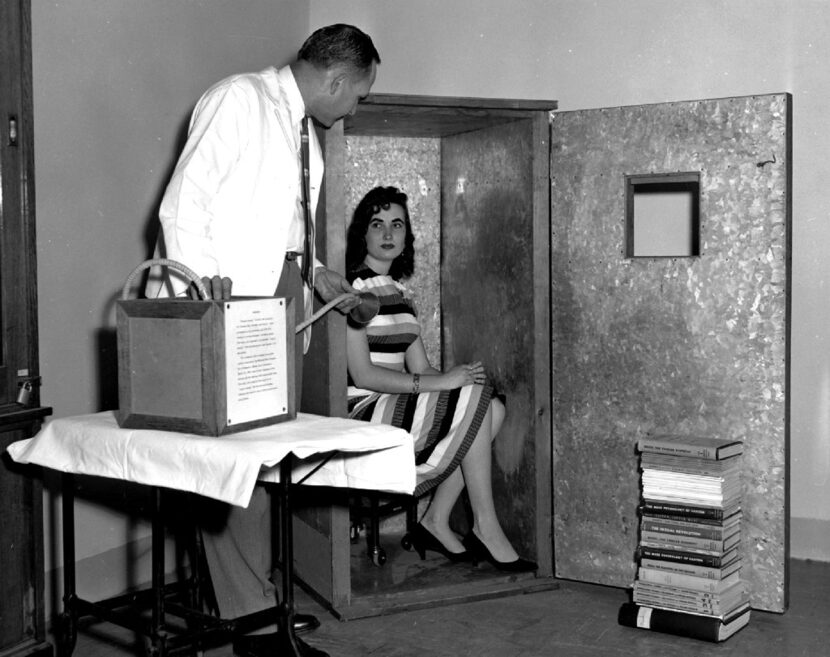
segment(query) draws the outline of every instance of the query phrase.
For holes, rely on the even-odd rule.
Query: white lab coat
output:
[[[233,296],[265,296],[274,294],[282,270],[285,252],[303,244],[289,244],[290,235],[296,235],[298,215],[301,179],[299,148],[300,123],[305,113],[304,104],[290,67],[270,68],[258,73],[236,75],[219,82],[202,96],[192,115],[188,139],[165,193],[160,209],[163,246],[158,255],[181,262],[200,276],[225,275],[233,280]],[[170,270],[151,273],[146,292],[148,297],[181,295],[189,282]],[[319,196],[324,164],[318,139],[310,130],[310,171],[311,207],[315,211]],[[311,309],[311,290],[306,290],[305,308]],[[315,258],[314,266],[322,266]]]

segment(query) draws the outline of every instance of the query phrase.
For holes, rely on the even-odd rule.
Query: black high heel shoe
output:
[[[425,554],[427,550],[431,550],[440,553],[452,562],[467,562],[471,560],[471,554],[467,551],[457,553],[449,551],[433,534],[419,523],[408,533],[405,538],[418,554],[422,560],[425,560]]]
[[[521,558],[508,562],[497,561],[483,542],[471,531],[462,541],[467,550],[472,556],[473,565],[477,565],[479,561],[487,561],[493,565],[498,570],[515,573],[536,571],[538,568],[538,564],[532,561]]]

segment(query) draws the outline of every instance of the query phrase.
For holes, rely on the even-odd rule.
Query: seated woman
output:
[[[453,561],[488,561],[500,570],[517,572],[537,570],[536,563],[519,557],[504,533],[496,515],[491,486],[491,443],[503,423],[505,408],[486,381],[485,371],[480,361],[456,366],[444,373],[433,368],[428,361],[412,302],[400,281],[414,273],[414,241],[405,194],[393,187],[377,187],[366,194],[357,207],[347,235],[347,279],[357,290],[373,292],[380,299],[380,313],[365,326],[349,323],[347,342],[350,418],[386,423],[406,429],[414,436],[417,479],[415,496],[434,490],[430,505],[408,538],[423,560],[426,550],[437,551]],[[449,526],[450,513],[465,485],[473,512],[473,530],[461,540]]]

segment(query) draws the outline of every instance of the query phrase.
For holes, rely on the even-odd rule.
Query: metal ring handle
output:
[[[145,261],[136,267],[129,275],[122,289],[122,299],[127,299],[135,277],[142,271],[156,265],[162,265],[176,270],[183,274],[194,284],[203,300],[210,299],[210,295],[207,290],[200,277],[192,270],[184,265],[174,260],[165,258],[158,258]]]

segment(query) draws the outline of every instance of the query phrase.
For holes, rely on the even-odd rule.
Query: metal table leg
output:
[[[58,619],[57,645],[59,657],[70,657],[76,644],[77,638],[77,624],[78,616],[75,604],[77,598],[76,589],[75,566],[74,498],[74,475],[65,472],[62,476],[62,528],[64,584],[63,599],[63,610]]]
[[[116,612],[107,602],[95,603],[78,598],[76,586],[75,557],[75,520],[74,516],[75,482],[72,473],[63,473],[62,478],[62,522],[64,578],[63,610],[59,618],[58,647],[59,657],[71,657],[77,643],[79,615],[91,615],[139,632],[150,639],[150,654],[154,657],[165,657],[169,650],[179,651],[190,641],[197,645],[210,636],[232,631],[236,628],[261,626],[266,620],[267,613],[263,611],[238,619],[224,621],[215,619],[207,624],[202,631],[194,633],[189,637],[170,637],[165,628],[164,542],[165,538],[163,515],[161,511],[161,488],[152,486],[152,564],[150,597],[151,615],[149,624]],[[277,604],[278,626],[277,638],[280,657],[329,657],[327,653],[308,645],[296,636],[294,629],[293,524],[291,494],[293,455],[289,455],[280,463],[279,503],[272,505],[274,520],[280,528],[280,539],[273,545],[274,563],[282,561],[282,598]],[[143,597],[137,594],[110,599],[120,602],[122,598]]]
[[[273,513],[280,515],[278,520],[280,531],[279,548],[274,545],[274,562],[282,561],[282,598],[278,605],[279,629],[278,634],[279,656],[286,655],[293,657],[329,657],[327,653],[309,645],[297,637],[294,631],[293,549],[293,517],[291,511],[291,486],[293,455],[289,454],[280,462],[279,505],[272,505]]]

